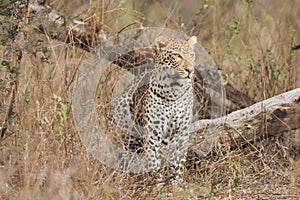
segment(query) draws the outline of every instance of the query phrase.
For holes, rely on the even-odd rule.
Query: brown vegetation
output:
[[[89,1],[55,1],[46,1],[52,8],[68,17],[58,29],[47,17],[48,13],[39,13],[32,11],[25,1],[0,1],[0,131],[0,199],[206,199],[300,199],[300,156],[299,129],[287,129],[276,135],[272,133],[276,128],[259,129],[259,135],[272,135],[272,137],[251,138],[251,142],[247,142],[242,145],[233,137],[231,141],[237,144],[234,148],[230,145],[224,145],[228,139],[221,138],[221,142],[209,155],[200,159],[191,155],[184,177],[188,184],[187,188],[171,186],[162,189],[154,186],[152,176],[140,176],[120,173],[104,165],[92,157],[81,142],[72,119],[70,93],[78,67],[85,58],[89,49],[105,38],[107,34],[114,35],[122,30],[142,26],[153,26],[166,27],[197,36],[200,42],[214,59],[229,83],[246,96],[257,102],[287,91],[300,87],[300,38],[299,30],[300,2],[296,0],[233,1],[227,0],[218,2],[209,0],[197,1],[192,0],[184,1]],[[89,24],[91,36],[83,35],[77,38],[68,25],[70,19],[82,20]],[[268,123],[264,115],[256,121],[264,126]],[[250,106],[248,101],[242,101],[239,106]],[[295,123],[300,122],[299,115],[295,115]]]

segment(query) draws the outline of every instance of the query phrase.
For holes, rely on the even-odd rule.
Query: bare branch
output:
[[[257,103],[249,107],[231,113],[222,117],[210,120],[200,120],[193,123],[189,132],[202,132],[209,126],[215,127],[219,130],[217,134],[221,133],[221,138],[222,142],[230,145],[231,146],[241,145],[246,142],[251,142],[263,137],[268,137],[276,135],[285,131],[300,129],[300,88],[298,88],[287,92]],[[262,120],[264,116],[266,120]]]

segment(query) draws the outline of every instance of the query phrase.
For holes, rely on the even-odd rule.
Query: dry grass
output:
[[[205,199],[300,199],[300,148],[299,138],[291,138],[292,133],[286,133],[276,138],[269,138],[240,149],[230,149],[221,145],[211,154],[186,171],[184,176],[189,187],[185,189],[178,187],[168,187],[161,189],[155,186],[151,176],[135,176],[114,171],[93,158],[87,151],[81,142],[72,120],[70,91],[77,69],[86,53],[79,48],[69,46],[37,31],[34,16],[32,24],[25,24],[21,16],[24,16],[17,6],[10,6],[11,12],[6,11],[1,6],[0,27],[0,52],[1,57],[0,78],[0,128],[8,127],[0,141],[0,199]],[[104,30],[114,33],[129,24],[135,22],[149,26],[164,26],[196,35],[200,38],[201,43],[210,53],[230,82],[256,100],[260,100],[300,86],[300,50],[291,50],[300,43],[299,30],[300,3],[296,0],[277,1],[267,0],[258,2],[254,1],[189,1],[184,5],[180,1],[176,1],[172,9],[168,8],[169,1],[147,2],[134,4],[130,1],[124,4],[112,1],[106,4],[106,20],[97,22],[103,24]],[[56,5],[66,13],[73,13],[72,1],[67,1],[66,5]],[[155,16],[152,9],[161,8],[162,15]],[[95,8],[101,8],[101,1],[95,1]],[[18,33],[17,21],[21,27]],[[93,8],[88,4],[85,8]],[[23,56],[19,60],[21,50]]]

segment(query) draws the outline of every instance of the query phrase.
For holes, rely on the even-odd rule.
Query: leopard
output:
[[[189,145],[190,134],[188,129],[192,122],[193,114],[193,86],[195,62],[195,46],[197,39],[194,35],[188,39],[168,38],[165,36],[158,36],[154,41],[153,47],[154,51],[154,62],[153,66],[134,81],[119,97],[115,98],[110,102],[111,114],[111,121],[128,133],[126,145],[132,154],[123,154],[120,159],[121,167],[124,171],[134,168],[134,162],[136,167],[136,171],[141,172],[146,169],[155,171],[165,166],[171,170],[170,175],[171,182],[175,182],[180,179],[182,168],[182,164],[185,160],[186,152]],[[146,161],[142,164],[137,161],[138,154]]]

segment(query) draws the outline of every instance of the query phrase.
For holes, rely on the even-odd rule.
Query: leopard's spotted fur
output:
[[[154,43],[155,54],[154,67],[149,72],[145,73],[120,96],[111,102],[113,119],[114,123],[124,130],[130,131],[128,143],[131,149],[144,156],[146,160],[146,164],[138,167],[144,168],[145,167],[149,170],[156,170],[167,164],[174,170],[178,167],[180,162],[184,155],[187,148],[189,139],[188,128],[192,120],[193,110],[193,85],[194,63],[195,59],[194,46],[197,41],[195,35],[188,40],[174,39],[168,39],[163,36],[159,36]],[[128,170],[132,167],[131,162],[123,162],[123,169]],[[134,157],[131,161],[135,161]]]

